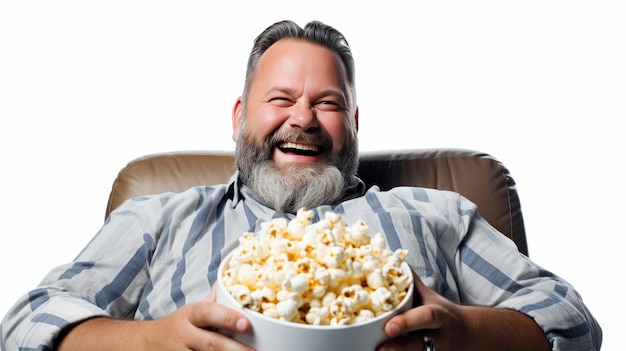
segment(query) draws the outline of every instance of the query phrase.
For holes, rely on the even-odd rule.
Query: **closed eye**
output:
[[[270,99],[269,98],[269,102],[273,104],[278,106],[285,107],[292,105],[292,101],[288,98],[284,97],[274,97]]]
[[[346,99],[344,94],[341,90],[335,89],[326,89],[328,90],[321,91],[315,100],[315,107],[323,111],[335,112],[338,111],[343,111],[347,110]]]
[[[324,111],[337,111],[345,109],[338,103],[334,101],[330,100],[323,100],[316,103],[316,107],[321,110]]]

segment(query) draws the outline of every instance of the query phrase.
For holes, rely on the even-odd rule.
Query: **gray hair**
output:
[[[345,68],[349,86],[351,93],[352,103],[356,104],[355,87],[355,74],[354,61],[351,50],[344,35],[334,28],[319,21],[312,21],[306,24],[304,29],[291,20],[286,20],[275,23],[266,29],[254,40],[254,44],[248,60],[244,89],[242,96],[243,108],[245,110],[247,103],[247,98],[251,84],[257,69],[258,63],[261,57],[271,45],[282,39],[289,38],[306,40],[323,46],[338,54]]]

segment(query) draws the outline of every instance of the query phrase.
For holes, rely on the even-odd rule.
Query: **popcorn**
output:
[[[261,224],[258,235],[243,232],[238,244],[225,268],[222,279],[225,287],[234,298],[245,307],[271,317],[291,322],[318,325],[344,325],[365,322],[393,309],[405,298],[412,279],[401,267],[409,251],[400,249],[392,252],[387,246],[384,236],[379,232],[370,237],[368,225],[362,219],[348,227],[339,214],[327,211],[323,219],[312,224],[313,212],[302,208],[292,220],[277,218]]]

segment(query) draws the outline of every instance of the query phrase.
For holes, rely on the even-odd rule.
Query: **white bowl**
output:
[[[405,298],[394,310],[385,313],[369,321],[355,324],[339,326],[302,324],[284,321],[272,318],[244,307],[227,291],[222,282],[223,267],[230,258],[230,253],[218,268],[217,302],[233,309],[240,311],[247,316],[251,324],[249,331],[243,334],[235,333],[226,333],[231,337],[260,351],[348,351],[352,350],[365,351],[374,351],[379,344],[388,339],[383,330],[384,323],[395,315],[411,308],[414,288],[411,270],[406,262],[402,263],[402,268],[411,278],[411,282]]]

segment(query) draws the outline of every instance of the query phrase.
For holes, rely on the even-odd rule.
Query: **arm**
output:
[[[440,198],[451,194],[431,192],[428,197],[433,208],[420,208],[430,222],[428,226],[419,226],[414,235],[420,244],[411,248],[420,254],[413,256],[413,266],[423,282],[434,291],[421,289],[419,297],[424,305],[404,314],[405,320],[399,320],[397,332],[389,325],[388,334],[394,335],[411,330],[438,327],[433,337],[454,335],[465,343],[461,349],[470,349],[478,343],[485,343],[478,349],[489,350],[491,346],[502,349],[510,341],[519,349],[540,349],[541,343],[533,333],[540,331],[552,350],[599,350],[602,342],[602,330],[575,289],[563,279],[541,267],[519,252],[512,241],[497,231],[478,215],[475,205],[459,196],[457,206],[451,206],[455,202]],[[445,350],[445,343],[449,340],[438,340],[437,351]],[[420,351],[424,348],[421,338],[417,344]],[[496,345],[489,345],[494,339]],[[406,239],[407,246],[412,243]]]
[[[538,351],[551,349],[550,343],[536,323],[529,317],[519,312],[510,309],[457,305],[442,297],[426,287],[415,274],[417,297],[422,300],[420,306],[393,318],[385,325],[385,332],[392,338],[411,331],[420,331],[392,341],[387,345],[394,345],[400,349],[423,349],[423,335],[432,337],[438,351],[455,350],[479,351],[500,350]]]
[[[112,214],[98,233],[73,262],[53,269],[36,289],[21,297],[8,313],[1,324],[1,339],[7,351],[22,349],[52,349],[61,334],[66,333],[68,343],[84,327],[105,321],[115,323],[112,327],[121,325],[122,320],[136,319],[159,320],[174,314],[185,317],[187,307],[181,312],[177,311],[189,302],[202,300],[198,293],[212,291],[205,271],[195,275],[201,277],[193,286],[193,290],[176,290],[177,286],[170,288],[178,266],[166,260],[156,260],[154,254],[158,247],[172,207],[181,208],[181,216],[188,215],[187,226],[180,229],[188,231],[195,214],[196,203],[195,192],[188,196],[182,195],[174,201],[167,195],[143,198],[135,202],[128,202]],[[179,247],[185,244],[186,235],[176,235],[178,241],[164,240],[167,245]],[[138,328],[137,334],[144,330],[144,322],[124,326],[126,333],[132,328]],[[153,301],[147,301],[144,295],[152,291]],[[213,198],[206,197],[207,206],[214,204]],[[115,321],[99,319],[100,317],[115,319]],[[202,246],[198,250],[211,251]],[[213,192],[217,198],[220,192]],[[155,269],[158,275],[150,271]],[[197,294],[191,296],[190,291]],[[186,211],[185,207],[193,209]],[[149,327],[152,323],[145,323]]]
[[[101,317],[93,318],[78,324],[69,330],[58,343],[57,350],[61,351],[82,350],[88,351],[123,350],[178,350],[182,349],[205,350],[234,350],[250,351],[250,348],[216,332],[214,328],[228,329],[234,332],[245,332],[250,326],[249,321],[240,313],[222,306],[214,301],[213,291],[208,300],[185,305],[171,314],[158,320],[147,321],[123,320]]]

